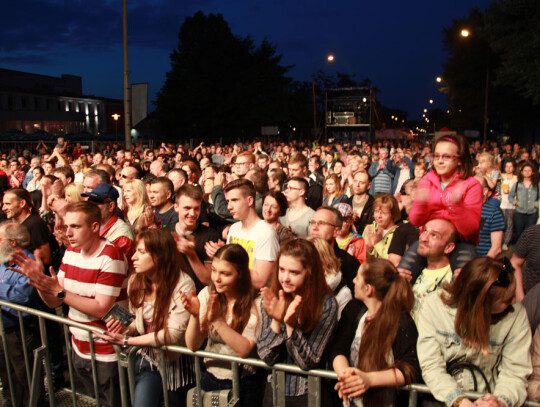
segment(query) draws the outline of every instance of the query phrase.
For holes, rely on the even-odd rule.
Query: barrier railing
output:
[[[96,405],[99,405],[99,392],[95,354],[92,331],[103,331],[95,327],[73,321],[57,315],[0,300],[0,306],[10,308],[17,311],[21,338],[26,338],[26,330],[23,313],[38,317],[41,345],[32,351],[34,365],[30,366],[30,354],[25,341],[21,341],[23,351],[27,385],[30,392],[29,406],[34,407],[38,405],[38,398],[44,384],[43,373],[44,368],[49,398],[49,406],[56,407],[56,401],[54,395],[53,377],[50,360],[45,320],[57,322],[63,326],[73,406],[77,406],[77,397],[69,331],[69,326],[87,331],[89,336],[92,372]],[[200,401],[201,358],[208,358],[231,363],[233,377],[232,382],[232,402],[239,399],[240,390],[239,365],[247,365],[272,371],[273,382],[272,382],[274,406],[285,407],[285,375],[289,373],[308,377],[308,406],[320,407],[322,398],[321,385],[322,379],[337,380],[337,374],[332,371],[317,369],[306,371],[294,365],[282,364],[268,365],[260,359],[244,359],[236,356],[222,355],[205,351],[193,351],[177,345],[159,348],[162,371],[165,371],[165,352],[169,351],[195,357],[196,383],[196,391]],[[119,374],[122,407],[129,407],[133,394],[135,379],[135,365],[136,347],[132,347],[127,351],[115,346],[118,358]],[[409,407],[417,406],[419,393],[431,394],[428,387],[422,384],[413,384],[401,388],[409,392]],[[16,399],[8,352],[3,352],[7,370],[8,384],[11,400]],[[3,318],[0,318],[0,333],[3,349],[7,349],[6,332],[4,328]],[[166,383],[163,379],[163,390],[165,406],[169,407],[168,393]],[[528,407],[540,407],[540,403],[527,400],[524,405]],[[467,392],[464,394],[472,399],[480,397],[482,393]],[[5,391],[7,383],[1,383]],[[0,314],[7,311],[2,309]]]

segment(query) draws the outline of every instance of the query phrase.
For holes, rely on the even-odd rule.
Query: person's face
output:
[[[324,209],[320,209],[315,212],[310,222],[310,236],[316,238],[318,237],[323,239],[332,244],[336,236],[338,229],[334,223],[334,215],[331,211]]]
[[[332,194],[336,192],[336,187],[334,179],[330,178],[328,178],[325,183],[326,188],[329,194]]]
[[[192,181],[193,173],[190,168],[189,166],[185,165],[183,166],[182,167],[182,171],[183,169],[186,173],[188,180]]]
[[[524,178],[528,178],[532,177],[533,173],[533,171],[531,167],[530,166],[526,166],[524,167],[523,167],[522,171],[521,171]]]
[[[508,174],[513,174],[515,169],[513,163],[511,162],[507,162],[505,165],[505,173]]]
[[[244,177],[249,170],[250,170],[252,166],[247,157],[238,157],[236,163],[235,162],[236,174],[240,177]]]
[[[426,172],[423,167],[417,166],[414,169],[414,175],[416,179],[420,179],[424,176]]]
[[[23,210],[23,201],[18,199],[16,195],[10,193],[6,193],[3,198],[3,206],[2,208],[6,215],[8,219],[16,219],[22,214]]]
[[[64,217],[64,221],[66,228],[66,236],[71,247],[76,248],[83,248],[90,247],[95,239],[99,237],[99,223],[96,222],[91,225],[88,225],[86,215],[81,212],[67,212]]]
[[[53,167],[50,163],[47,163],[43,165],[43,170],[44,168],[45,175],[51,175],[53,171],[54,168]]]
[[[268,223],[272,223],[276,221],[281,214],[279,205],[276,199],[271,196],[267,196],[264,201],[262,211],[263,217]]]
[[[305,173],[305,167],[302,166],[298,163],[293,163],[288,165],[288,173],[289,177],[296,177],[296,176],[300,177],[304,177]]]
[[[15,161],[11,162],[10,163],[10,169],[12,173],[13,171],[13,173],[17,171],[18,171],[19,167],[19,163]]]
[[[392,226],[394,223],[392,219],[392,213],[390,209],[387,205],[379,205],[374,208],[374,219],[378,225],[381,229],[385,230]]]
[[[196,228],[201,209],[201,202],[185,195],[183,195],[174,203],[175,210],[178,214],[179,222],[184,225],[185,228],[189,230],[193,230]]]
[[[115,210],[114,203],[109,200],[105,200],[102,202],[95,202],[99,208],[100,209],[101,217],[101,222],[105,222],[111,217]]]
[[[525,161],[529,160],[529,158],[530,156],[528,152],[524,152],[521,154],[520,161]]]
[[[227,201],[228,205],[228,209],[232,217],[236,220],[242,220],[246,219],[249,213],[250,208],[253,204],[253,198],[249,196],[245,196],[241,189],[237,188],[229,191],[225,193],[225,197]]]
[[[41,177],[41,171],[40,173],[39,169],[34,169],[32,172],[33,177],[35,180],[39,180]]]
[[[31,168],[35,168],[35,167],[39,166],[40,162],[41,161],[37,158],[32,158],[30,164]]]
[[[366,295],[366,290],[367,284],[365,283],[364,276],[364,270],[366,266],[363,263],[359,268],[356,276],[353,280],[354,286],[354,295],[355,299],[362,301],[366,300],[367,296]]]
[[[485,174],[491,167],[491,165],[489,161],[485,159],[481,159],[478,164],[479,169]]]
[[[496,298],[492,304],[491,311],[492,315],[500,314],[506,311],[508,307],[516,302],[515,293],[516,283],[514,279],[505,291],[502,296]]]
[[[278,280],[284,292],[288,294],[294,294],[300,292],[305,281],[307,272],[298,258],[287,255],[283,255],[279,257]]]
[[[159,208],[163,206],[169,202],[171,195],[169,191],[160,183],[150,184],[148,196],[150,203],[152,207]]]
[[[273,162],[269,164],[269,171],[273,169],[279,169],[281,168],[278,162]]]
[[[127,204],[131,206],[135,205],[136,204],[138,200],[138,196],[134,188],[130,185],[123,187],[123,192],[124,198]]]
[[[258,167],[264,170],[266,170],[268,164],[268,160],[265,158],[259,158],[257,162]]]
[[[299,199],[302,199],[304,195],[304,191],[299,182],[297,181],[289,181],[285,190],[284,189],[284,194],[287,199],[287,202],[295,202]]]
[[[441,141],[435,146],[435,150],[433,158],[433,165],[436,172],[442,177],[451,177],[458,169],[461,164],[458,154],[459,150],[457,145],[451,142]]]
[[[233,264],[225,260],[214,257],[212,262],[211,275],[211,279],[217,293],[231,294],[235,295],[236,291],[237,282],[239,277],[238,272]]]
[[[93,158],[93,164],[96,165],[101,164],[103,157],[102,155],[98,153],[99,154],[95,154]]]
[[[379,160],[384,160],[388,158],[388,151],[386,150],[381,149],[379,152]]]
[[[342,171],[343,167],[343,166],[341,162],[336,162],[334,165],[334,167],[333,172],[338,175],[340,175]]]
[[[353,191],[355,195],[362,195],[366,194],[369,189],[370,185],[369,181],[369,177],[367,173],[358,173],[354,176],[353,181]]]
[[[436,219],[426,223],[419,237],[419,245],[417,251],[419,255],[426,257],[431,256],[438,257],[451,252],[451,244],[447,243],[450,233],[448,229],[448,224],[444,221]]]
[[[132,257],[133,265],[135,273],[151,273],[156,269],[156,265],[152,256],[146,249],[144,241],[141,240],[137,245],[135,252]]]
[[[83,182],[83,193],[88,193],[90,192],[99,185],[99,177],[95,176],[91,176],[89,177],[84,177]]]
[[[316,171],[319,167],[319,166],[316,160],[314,159],[310,159],[308,162],[308,168],[310,172],[312,172]]]

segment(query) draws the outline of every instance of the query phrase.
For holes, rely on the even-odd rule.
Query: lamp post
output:
[[[488,56],[486,70],[485,88],[484,99],[484,103],[483,126],[483,143],[485,144],[487,142],[488,120],[489,122],[488,114],[489,92],[490,70],[490,58],[491,53],[489,51]],[[464,38],[468,38],[471,34],[470,30],[466,29],[462,29],[460,32],[460,36]]]
[[[112,116],[115,122],[115,141],[117,141],[118,137],[117,126],[118,128],[118,121],[120,117],[120,115],[116,113],[112,115]]]
[[[321,61],[317,61],[314,65],[312,77],[312,88],[313,102],[313,106],[314,134],[314,138],[317,139],[318,133],[317,121],[316,116],[316,102],[315,81],[315,75],[316,71],[315,71],[317,64]],[[335,58],[334,55],[330,54],[325,59],[325,61],[329,62],[333,62]]]

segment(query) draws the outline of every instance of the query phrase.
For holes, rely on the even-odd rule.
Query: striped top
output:
[[[105,241],[101,249],[93,257],[83,257],[80,249],[68,248],[62,260],[58,276],[63,282],[65,290],[83,297],[94,298],[98,294],[117,297],[117,304],[127,309],[127,262],[123,253],[110,242]],[[74,327],[69,329],[72,334],[72,341],[74,350],[81,358],[90,359],[90,348],[88,332]],[[117,360],[113,346],[98,338],[94,338],[96,360],[106,362]],[[70,306],[68,318],[74,321],[88,324],[105,329],[105,323],[101,320]]]
[[[492,198],[483,204],[482,208],[479,233],[480,237],[480,242],[476,248],[478,256],[486,256],[491,248],[491,233],[493,232],[505,230],[505,221],[504,216],[500,208],[495,203],[495,205],[489,202],[496,200]]]
[[[259,357],[269,365],[279,363],[294,364],[305,370],[323,367],[322,357],[326,347],[332,335],[337,322],[338,305],[336,299],[332,296],[326,295],[323,301],[323,311],[319,323],[311,333],[303,333],[297,324],[291,336],[287,337],[285,324],[281,323],[281,332],[277,335],[271,328],[271,318],[265,313],[261,302],[261,332],[257,346]],[[308,377],[286,374],[286,396],[298,396],[306,394],[308,390]],[[268,377],[268,382],[271,382],[271,373]]]

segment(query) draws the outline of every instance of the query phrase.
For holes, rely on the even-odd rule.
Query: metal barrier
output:
[[[41,340],[41,346],[33,350],[34,364],[30,367],[30,356],[25,341],[22,342],[28,388],[31,390],[29,406],[34,407],[38,405],[38,397],[44,383],[42,372],[44,367],[48,393],[54,396],[53,378],[50,361],[45,320],[51,320],[63,325],[73,407],[78,405],[74,371],[71,354],[71,343],[69,335],[69,327],[75,327],[87,331],[89,336],[94,385],[95,401],[99,406],[99,393],[96,364],[92,331],[103,331],[95,327],[75,322],[63,317],[23,306],[0,300],[0,306],[17,310],[19,321],[19,330],[21,338],[25,338],[25,327],[23,321],[23,312],[38,317]],[[317,369],[305,371],[295,365],[277,364],[270,366],[258,359],[246,359],[203,351],[194,352],[184,347],[174,346],[160,348],[161,369],[165,372],[165,352],[168,351],[196,357],[195,367],[197,384],[195,390],[200,397],[201,358],[209,358],[222,361],[230,362],[233,374],[232,387],[232,395],[233,401],[239,399],[240,390],[239,365],[247,365],[272,371],[273,383],[272,382],[274,406],[285,407],[285,373],[308,376],[308,406],[321,407],[321,379],[337,380],[337,374],[332,371]],[[120,347],[114,346],[118,357],[119,375],[122,407],[129,407],[133,394],[135,379],[135,358],[137,348],[131,347],[128,352],[124,352]],[[431,394],[428,387],[422,384],[413,384],[401,388],[409,392],[409,407],[417,406],[419,393]],[[15,397],[7,352],[4,353],[11,397],[12,401]],[[6,334],[2,318],[0,318],[0,336],[2,340],[3,349],[8,349],[6,341]],[[165,406],[169,407],[168,393],[166,381],[162,380]],[[466,392],[466,396],[472,399],[480,398],[482,393]],[[526,401],[524,406],[531,407],[540,407],[540,403],[530,401]],[[49,397],[49,403],[50,407],[56,407],[55,397]],[[0,314],[6,311],[2,310]]]

